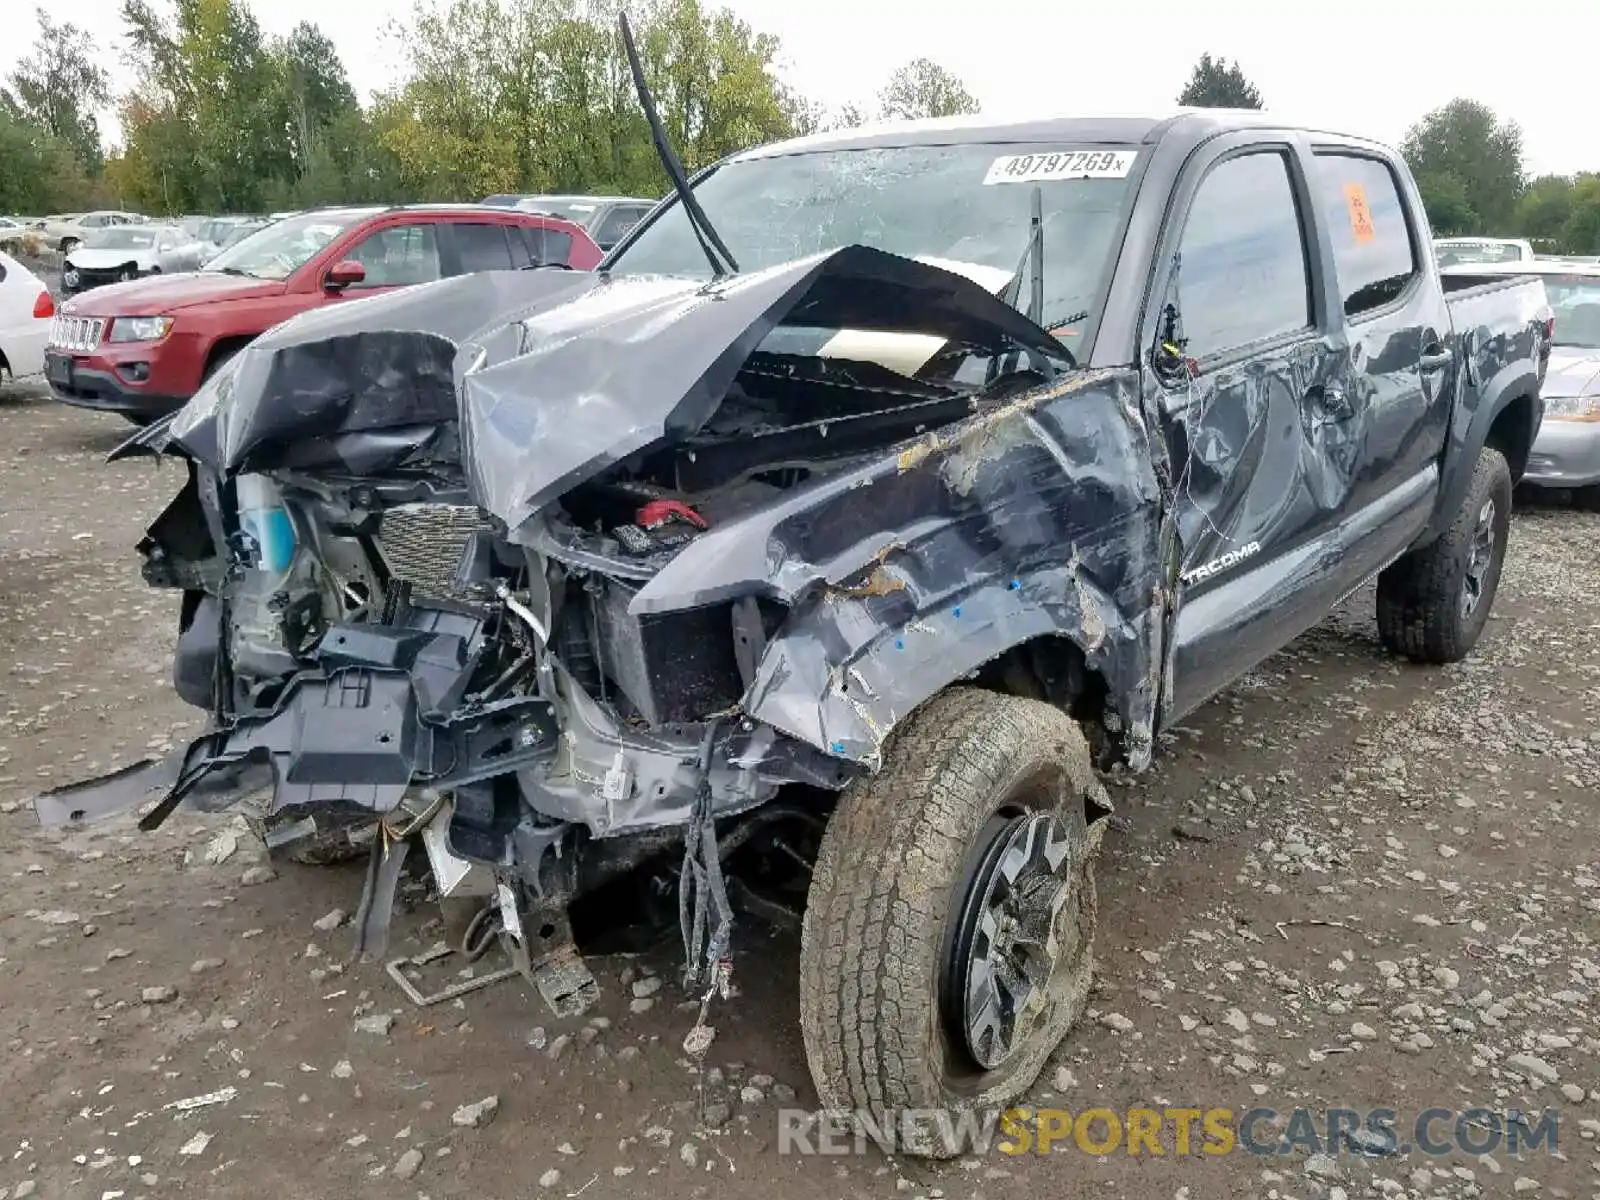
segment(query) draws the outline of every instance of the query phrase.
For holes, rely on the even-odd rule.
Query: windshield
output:
[[[855,243],[908,257],[939,259],[991,269],[965,272],[999,292],[1022,268],[1019,307],[1026,307],[1029,284],[1023,256],[1027,246],[1034,185],[1040,187],[1043,229],[1044,308],[1040,324],[1071,343],[1092,315],[1130,193],[1128,177],[1138,156],[1134,148],[998,144],[823,150],[726,164],[700,180],[694,191],[709,219],[745,272]],[[705,276],[711,271],[679,204],[674,201],[607,266],[621,272]]]
[[[378,211],[370,209],[306,214],[277,221],[219,254],[204,266],[206,271],[240,274],[268,280],[283,280],[301,267],[348,228]]]
[[[1472,243],[1436,243],[1435,247],[1438,264],[1443,267],[1467,263],[1495,263],[1521,261],[1523,257],[1521,247],[1515,243],[1476,242]]]
[[[1555,316],[1555,327],[1551,344],[1590,349],[1600,349],[1600,275],[1545,275],[1544,280],[1547,295]]]
[[[133,249],[149,248],[155,244],[156,233],[148,228],[108,227],[88,233],[82,243],[85,248]]]

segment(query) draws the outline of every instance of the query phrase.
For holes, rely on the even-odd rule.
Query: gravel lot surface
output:
[[[336,911],[356,908],[362,868],[265,868],[260,846],[232,819],[181,814],[152,836],[120,818],[67,835],[39,831],[26,801],[37,791],[161,750],[199,724],[167,682],[176,604],[141,584],[132,545],[181,480],[174,468],[100,462],[130,427],[55,404],[26,384],[0,396],[0,880],[0,1200],[49,1197],[654,1197],[1161,1197],[1600,1196],[1600,604],[1600,516],[1547,507],[1519,512],[1495,618],[1475,658],[1447,670],[1405,666],[1377,648],[1370,590],[1168,735],[1157,766],[1137,780],[1108,780],[1119,813],[1101,864],[1100,974],[1089,1018],[1061,1049],[1030,1103],[1072,1109],[1149,1107],[1397,1110],[1401,1129],[1429,1107],[1559,1113],[1558,1149],[1400,1156],[1201,1154],[1175,1154],[1084,1153],[1068,1139],[1049,1155],[989,1153],[934,1167],[869,1153],[836,1158],[778,1154],[778,1108],[814,1104],[796,1022],[794,941],[747,931],[734,976],[743,996],[717,1011],[703,1104],[679,1043],[692,1021],[675,984],[676,946],[594,960],[605,998],[589,1019],[555,1020],[518,980],[434,1009],[413,1010],[379,968],[354,962]],[[435,908],[420,903],[396,916],[395,952],[414,953],[433,942]],[[214,1093],[216,1102],[186,1114],[173,1103]]]

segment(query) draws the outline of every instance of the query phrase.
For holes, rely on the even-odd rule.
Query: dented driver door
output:
[[[1337,599],[1342,571],[1329,569],[1326,500],[1343,491],[1356,463],[1331,447],[1322,411],[1348,357],[1327,334],[1326,303],[1302,145],[1288,135],[1280,142],[1258,133],[1221,139],[1195,155],[1181,177],[1163,237],[1149,310],[1150,378],[1169,448],[1180,568],[1170,687],[1165,717],[1169,721],[1189,711],[1317,620]]]

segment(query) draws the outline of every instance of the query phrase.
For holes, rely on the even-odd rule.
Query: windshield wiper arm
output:
[[[739,270],[738,264],[709,221],[694,195],[685,172],[668,139],[644,76],[642,65],[625,11],[619,14],[620,31],[640,104],[651,130],[652,140],[662,165],[670,179],[694,234],[710,265],[714,276],[719,278]]]

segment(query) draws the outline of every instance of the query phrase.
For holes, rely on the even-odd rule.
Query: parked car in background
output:
[[[27,224],[17,218],[0,216],[0,251],[12,251],[19,247],[23,238],[29,231]]]
[[[1499,263],[1534,260],[1536,256],[1531,243],[1523,239],[1458,237],[1435,239],[1433,243],[1436,258],[1441,268],[1466,263]]]
[[[566,219],[585,228],[600,248],[607,252],[655,206],[656,201],[642,198],[593,196],[531,195],[516,198],[514,206],[521,211],[541,213]]]
[[[66,403],[117,413],[140,423],[179,408],[213,372],[263,331],[300,312],[397,288],[470,272],[552,265],[590,271],[603,255],[582,228],[567,221],[509,210],[495,211],[474,205],[330,208],[277,220],[211,260],[197,273],[146,279],[99,288],[64,304],[47,352],[47,374],[56,397]]]
[[[272,223],[270,218],[250,218],[242,221],[218,232],[219,239],[216,244],[216,254],[223,252]]]
[[[49,290],[41,280],[8,254],[0,252],[0,380],[7,376],[13,379],[40,373],[43,369],[45,348],[55,306]]]
[[[62,268],[62,292],[68,295],[108,284],[127,281],[154,274],[168,274],[197,270],[206,256],[201,243],[176,225],[149,224],[109,227],[96,230],[66,253]]]
[[[140,214],[120,211],[104,210],[81,214],[73,214],[43,218],[39,225],[48,244],[62,253],[68,253],[73,246],[83,241],[92,233],[101,229],[126,225],[147,223],[148,218]]]
[[[1485,281],[1532,275],[1542,280],[1554,315],[1552,349],[1544,388],[1545,418],[1530,454],[1524,482],[1536,488],[1571,489],[1578,505],[1600,512],[1600,261],[1542,260],[1509,264],[1470,264],[1449,269],[1448,275]]]

